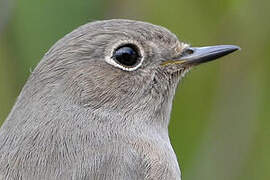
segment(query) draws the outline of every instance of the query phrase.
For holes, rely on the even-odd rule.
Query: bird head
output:
[[[37,88],[43,88],[48,85],[54,94],[61,94],[65,100],[86,108],[118,113],[124,116],[149,116],[153,115],[162,117],[164,119],[169,118],[169,114],[173,98],[177,85],[182,78],[193,66],[216,59],[239,49],[237,46],[225,45],[207,47],[195,48],[183,42],[179,41],[175,35],[165,28],[148,23],[128,20],[108,20],[104,21],[98,21],[84,25],[75,30],[56,43],[45,56],[34,72],[32,79],[36,79]]]

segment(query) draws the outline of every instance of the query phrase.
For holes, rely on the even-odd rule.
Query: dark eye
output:
[[[140,56],[137,47],[131,44],[126,44],[128,45],[121,46],[115,50],[113,57],[119,64],[130,67],[134,66],[138,64],[140,60]]]

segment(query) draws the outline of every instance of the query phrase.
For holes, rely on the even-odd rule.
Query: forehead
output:
[[[89,32],[107,33],[111,33],[117,35],[117,34],[125,36],[131,38],[139,40],[144,40],[157,42],[169,44],[173,44],[178,43],[178,40],[176,36],[167,29],[163,27],[144,22],[128,20],[115,19],[115,20],[96,21],[82,26],[82,29],[84,29]]]

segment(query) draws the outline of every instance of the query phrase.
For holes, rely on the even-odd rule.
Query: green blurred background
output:
[[[178,0],[167,1],[163,0],[112,0],[108,1],[102,0],[48,0],[44,1],[30,0],[26,1],[6,0],[0,0],[0,123],[4,121],[15,101],[29,74],[45,53],[57,40],[80,25],[91,21],[115,18],[126,18],[146,21],[165,26],[177,35],[182,40],[196,46],[222,44],[235,44],[241,46],[242,50],[220,60],[195,68],[184,80],[177,92],[174,103],[170,128],[170,135],[180,163],[184,180],[254,180],[270,180],[270,58],[270,0],[192,0],[188,1]]]

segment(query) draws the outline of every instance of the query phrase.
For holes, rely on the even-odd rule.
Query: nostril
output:
[[[186,50],[185,48],[177,59],[180,59],[188,56],[193,54],[194,53],[194,49],[192,48],[186,48]]]
[[[190,55],[194,53],[194,50],[193,50],[189,48],[188,48],[184,50],[181,56],[183,57],[186,56]]]

